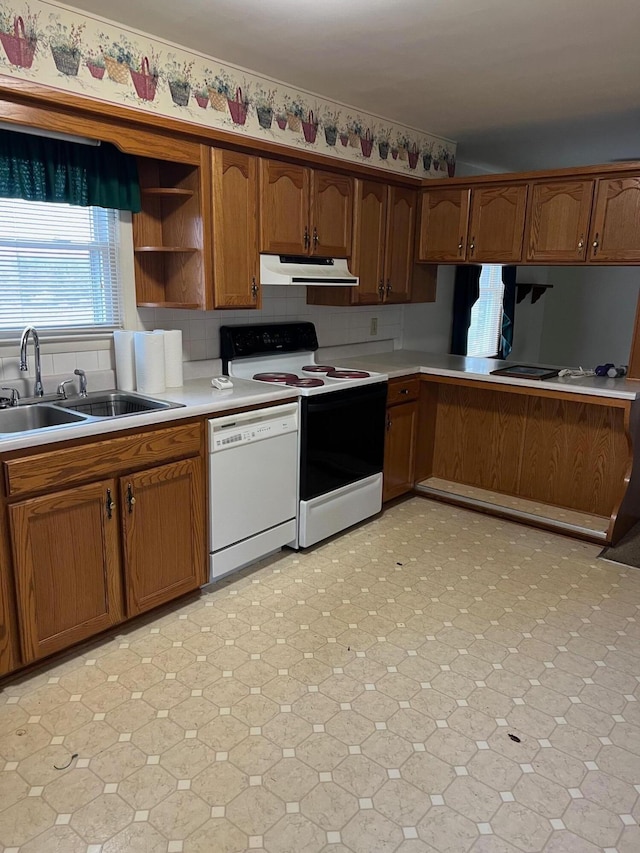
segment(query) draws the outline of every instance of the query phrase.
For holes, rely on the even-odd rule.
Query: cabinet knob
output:
[[[408,395],[409,393],[409,389],[407,388],[403,388],[398,392],[402,395]]]
[[[136,503],[136,499],[134,495],[131,483],[127,484],[127,494],[126,501],[127,499],[128,510],[130,514],[133,512],[133,507]]]
[[[386,290],[387,297],[392,291],[392,285],[390,279],[387,279]]]
[[[578,254],[581,254],[585,244],[584,237],[584,235],[581,235],[577,245],[577,250]]]
[[[459,255],[461,256],[463,255],[464,245],[464,241],[463,236],[461,236],[459,241],[458,248]]]
[[[105,506],[108,520],[113,517],[113,511],[116,505],[111,493],[111,489],[106,489],[106,499]]]
[[[475,248],[475,237],[472,237],[471,242],[469,246],[470,255],[473,256]]]
[[[391,419],[389,415],[390,414],[387,414],[386,423],[386,431],[388,432],[391,428]]]
[[[384,297],[385,289],[384,285],[384,281],[381,277],[378,288],[378,294],[381,302]]]
[[[259,286],[257,285],[255,277],[252,278],[251,293],[253,300],[257,299],[258,294],[259,290]]]
[[[305,249],[308,249],[310,245],[310,236],[308,226],[305,226],[305,228],[303,238],[303,244]]]
[[[319,243],[319,237],[317,229],[318,228],[314,226],[313,233],[313,248],[316,249]]]
[[[592,243],[593,255],[594,257],[597,253],[599,246],[599,233],[596,233],[594,241]]]

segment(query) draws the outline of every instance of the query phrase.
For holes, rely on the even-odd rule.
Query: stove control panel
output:
[[[220,328],[220,346],[223,369],[227,370],[229,360],[235,359],[300,351],[314,351],[318,349],[318,342],[314,324],[307,322],[224,326]]]

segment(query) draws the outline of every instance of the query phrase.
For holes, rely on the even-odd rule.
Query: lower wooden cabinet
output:
[[[33,661],[68,647],[123,621],[197,588],[207,581],[203,425],[194,422],[164,429],[115,437],[109,440],[67,447],[51,452],[5,460],[3,464],[8,490],[7,511],[12,552],[22,664]],[[114,475],[86,483],[109,466]],[[57,488],[47,482],[52,474],[57,477]]]
[[[388,390],[383,485],[383,502],[393,499],[412,490],[414,482],[414,468],[418,407],[417,400],[419,388],[419,380],[415,378],[390,381]]]
[[[105,480],[81,487],[23,501],[9,507],[21,643],[25,663],[40,658],[76,643],[112,626],[123,619],[122,582],[120,567],[120,539],[115,480]]]
[[[120,501],[123,529],[124,567],[127,608],[127,615],[132,616],[157,606],[198,587],[202,582],[200,567],[205,535],[203,475],[200,459],[187,459],[137,473],[120,481]]]

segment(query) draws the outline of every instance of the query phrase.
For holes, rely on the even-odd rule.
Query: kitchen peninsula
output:
[[[398,443],[413,453],[411,484],[418,493],[602,543],[616,542],[640,517],[640,467],[638,433],[640,385],[635,381],[593,377],[538,380],[490,375],[492,371],[511,363],[494,360],[400,350],[345,360],[350,367],[385,372],[390,378],[387,430],[392,434],[395,423],[392,415],[405,406],[412,415],[397,421],[412,431]],[[393,456],[387,453],[387,465],[393,465]]]

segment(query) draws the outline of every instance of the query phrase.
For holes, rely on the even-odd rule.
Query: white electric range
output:
[[[220,331],[223,371],[233,377],[273,383],[290,388],[300,398],[300,471],[299,484],[298,543],[300,547],[308,547],[381,511],[387,375],[342,369],[338,365],[317,363],[315,358],[318,342],[313,323],[303,322],[222,327]]]

